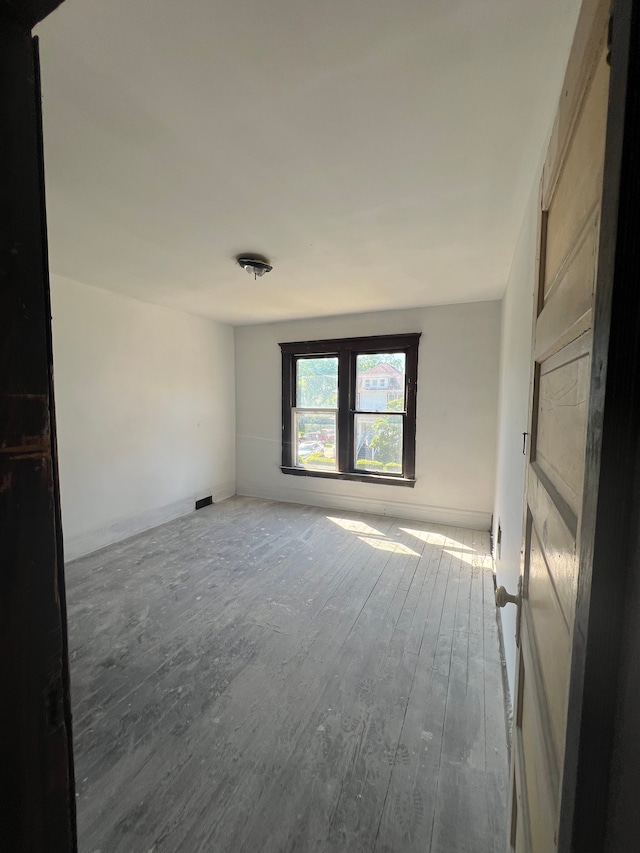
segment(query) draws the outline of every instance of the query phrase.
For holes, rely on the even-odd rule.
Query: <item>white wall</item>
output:
[[[496,564],[497,584],[505,586],[509,592],[516,593],[519,576],[523,523],[526,458],[523,454],[523,432],[528,430],[533,304],[535,275],[538,198],[538,183],[536,180],[527,209],[516,248],[502,306],[502,337],[500,361],[500,388],[498,422],[498,453],[494,518],[494,541],[496,545]],[[515,683],[516,648],[515,643],[516,608],[508,605],[501,611],[508,679],[512,697]],[[500,550],[497,549],[498,524],[502,530]]]
[[[365,314],[239,327],[235,329],[237,422],[237,493],[331,507],[354,509],[488,529],[494,496],[500,320],[500,302],[482,302],[400,311]],[[419,351],[417,413],[416,488],[284,475],[281,470],[281,360],[279,342],[397,333],[422,332]]]
[[[65,557],[70,559],[193,510],[195,498],[213,494],[214,501],[235,493],[235,393],[232,327],[163,308],[52,276],[52,300],[55,388]]]
[[[528,430],[533,311],[539,194],[539,187],[547,146],[547,141],[539,154],[539,161],[514,253],[502,305],[502,336],[500,358],[500,376],[496,489],[493,528],[496,547],[499,524],[502,531],[500,553],[496,550],[496,564],[497,584],[505,586],[509,592],[516,592],[520,569],[524,505],[525,471],[526,456],[522,453],[523,432]],[[581,5],[580,0],[568,0],[559,11],[560,17],[553,25],[558,39],[549,68],[551,80],[555,77],[559,98],[568,57]],[[515,640],[516,608],[508,605],[501,612],[507,670],[510,692],[514,696],[516,651]],[[557,105],[554,100],[545,140],[549,139]]]

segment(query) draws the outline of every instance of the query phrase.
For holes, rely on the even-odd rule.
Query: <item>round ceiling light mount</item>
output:
[[[250,274],[254,274],[254,280],[271,271],[272,267],[264,256],[246,253],[238,255],[236,259],[238,264]]]

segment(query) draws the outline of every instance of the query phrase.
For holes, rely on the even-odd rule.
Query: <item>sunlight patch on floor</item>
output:
[[[475,553],[475,549],[471,548],[456,540],[444,534],[433,531],[420,530],[401,526],[401,530],[428,544],[432,544],[440,546],[455,547],[457,550],[471,552]]]
[[[340,518],[330,516],[326,516],[328,520],[339,526],[343,529],[353,533],[374,535],[379,536],[384,536],[384,534],[364,522],[356,520]]]
[[[419,553],[409,548],[403,544],[386,538],[377,539],[361,535],[357,537],[362,541],[377,549],[403,555],[407,555],[420,557]]]

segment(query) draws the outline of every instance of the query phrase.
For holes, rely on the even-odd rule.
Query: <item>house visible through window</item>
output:
[[[418,334],[399,335],[289,343],[282,343],[282,416],[283,420],[282,469],[283,473],[412,485],[415,481],[415,435]]]

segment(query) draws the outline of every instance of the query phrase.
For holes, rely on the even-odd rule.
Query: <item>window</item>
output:
[[[415,440],[417,361],[419,334],[396,335],[280,344],[282,355],[282,471],[287,474],[357,480],[412,486],[415,481]]]

